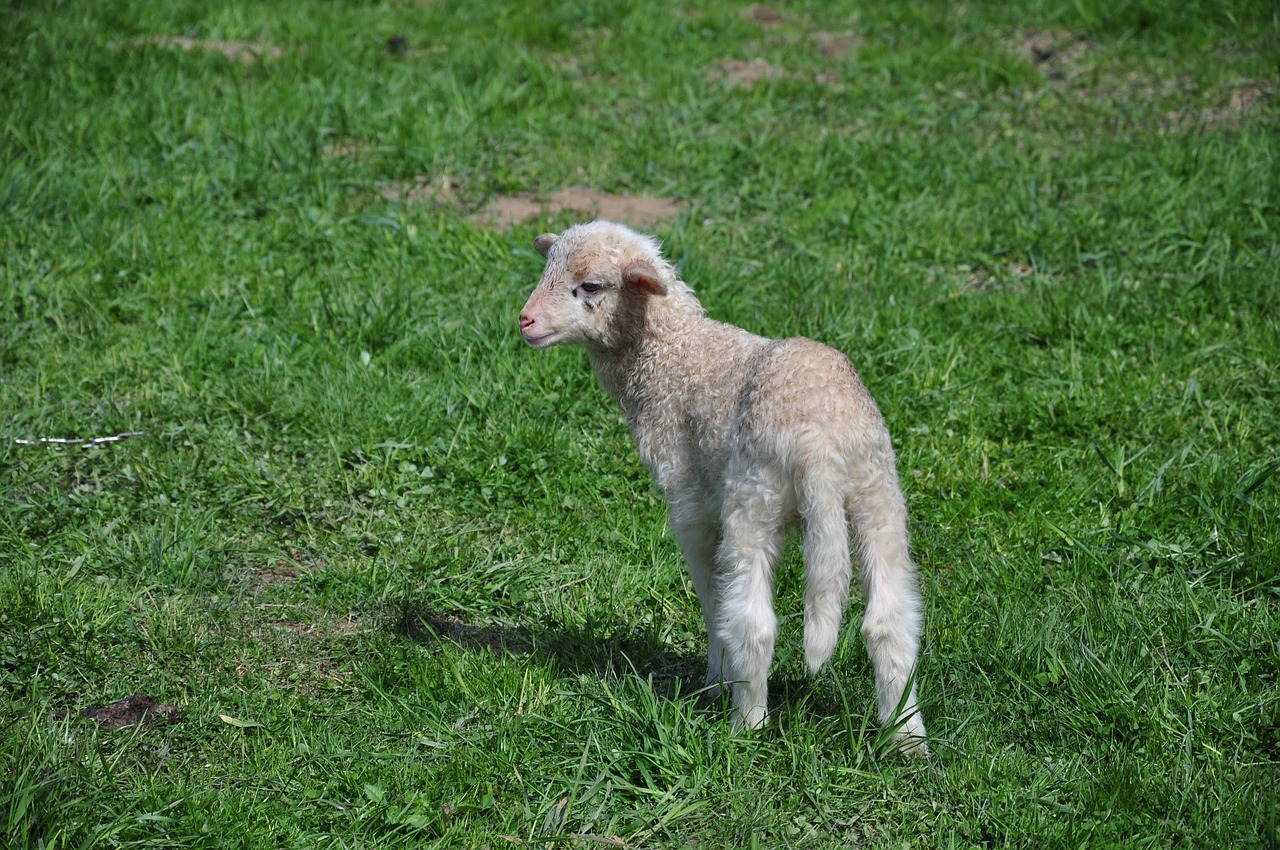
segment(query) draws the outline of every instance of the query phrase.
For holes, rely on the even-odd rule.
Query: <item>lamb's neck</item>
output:
[[[663,391],[657,386],[664,376],[669,379],[671,370],[679,368],[680,358],[690,350],[686,339],[691,329],[686,325],[679,334],[650,326],[643,335],[624,346],[608,350],[591,349],[590,353],[597,376],[606,392],[617,401],[631,422],[651,404],[651,399]]]
[[[595,349],[589,350],[596,374],[603,388],[622,408],[631,421],[649,395],[647,385],[652,374],[655,351],[653,345],[645,341],[625,348],[606,351]]]

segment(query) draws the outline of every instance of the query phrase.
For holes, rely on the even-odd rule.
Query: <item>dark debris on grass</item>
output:
[[[90,706],[74,713],[95,721],[105,729],[116,730],[144,725],[162,724],[169,725],[176,724],[184,719],[180,708],[175,704],[164,704],[140,691],[106,706]],[[72,715],[73,710],[65,709],[54,713],[54,719],[63,719]]]

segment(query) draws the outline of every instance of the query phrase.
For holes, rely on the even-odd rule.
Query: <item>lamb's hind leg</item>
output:
[[[725,675],[732,683],[735,728],[759,728],[767,718],[767,678],[777,634],[777,622],[773,607],[773,572],[783,541],[784,500],[779,478],[769,470],[740,464],[729,470],[722,517],[722,537],[717,554],[720,579],[718,630],[725,657]]]
[[[916,586],[915,567],[909,553],[905,505],[895,480],[889,478],[853,508],[853,523],[859,539],[863,583],[867,599],[862,631],[875,673],[879,720],[884,725],[900,724],[894,735],[903,750],[913,755],[926,755],[925,729],[917,704],[914,676],[922,628],[921,602]]]

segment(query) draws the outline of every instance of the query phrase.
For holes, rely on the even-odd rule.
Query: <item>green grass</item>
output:
[[[728,3],[630,6],[581,0],[530,11],[518,3],[9,3],[0,20],[0,725],[0,847],[733,847],[1273,847],[1280,843],[1280,422],[1280,20],[1271,2],[806,3],[763,25]],[[471,215],[495,196],[570,186],[679,197],[685,212],[656,229],[712,314],[769,335],[814,335],[852,355],[895,433],[928,607],[919,687],[936,757],[920,764],[895,757],[874,724],[871,681],[853,611],[832,667],[808,680],[799,648],[799,554],[791,551],[778,578],[783,634],[771,682],[775,722],[761,735],[733,736],[725,707],[698,699],[705,634],[658,496],[581,351],[530,352],[515,331],[517,312],[541,270],[531,237],[576,220],[570,211],[501,232]],[[183,722],[111,731],[78,714],[140,691],[181,709]],[[136,43],[159,35],[279,46],[279,55],[254,62]],[[453,184],[454,203],[387,201],[382,190],[421,175]],[[707,78],[724,61],[759,58],[785,73],[747,89]],[[832,60],[809,37],[814,30],[856,34],[857,50]],[[84,447],[18,441],[136,433],[140,436]],[[1039,62],[1023,44],[1029,36],[1058,38],[1056,54]]]

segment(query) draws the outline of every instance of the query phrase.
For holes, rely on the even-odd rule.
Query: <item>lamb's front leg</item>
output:
[[[719,536],[719,518],[698,512],[672,510],[672,530],[686,560],[694,588],[698,597],[707,630],[708,648],[708,659],[705,683],[708,697],[714,698],[719,695],[722,682],[723,649],[716,624],[717,614],[717,589],[715,577],[715,554]]]
[[[736,729],[762,727],[767,719],[767,678],[777,634],[777,621],[773,606],[774,568],[782,547],[783,537],[781,491],[766,470],[745,468],[737,475],[730,475],[725,494],[722,537],[717,554],[720,576],[718,626],[725,656],[725,672],[732,685],[734,711],[733,724]]]

